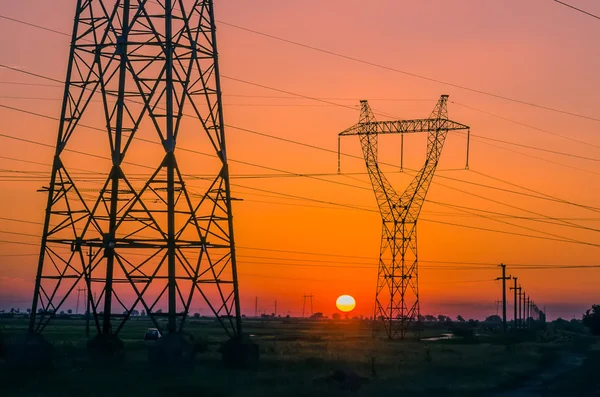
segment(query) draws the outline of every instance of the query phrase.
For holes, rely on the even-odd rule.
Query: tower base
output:
[[[227,368],[236,369],[245,369],[257,367],[259,360],[259,348],[257,344],[252,341],[247,337],[233,337],[222,345],[219,350],[221,353],[223,362]]]
[[[182,333],[169,333],[155,342],[151,342],[148,351],[148,358],[151,365],[155,367],[172,368],[172,369],[190,367],[194,366],[194,361],[196,354],[199,350],[194,342],[192,337]]]
[[[114,361],[123,359],[124,355],[124,344],[116,335],[108,334],[98,334],[87,342],[88,351],[91,357],[95,359]]]

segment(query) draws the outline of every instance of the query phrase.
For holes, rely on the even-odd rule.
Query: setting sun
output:
[[[336,306],[340,311],[345,312],[349,312],[353,310],[355,308],[356,304],[355,300],[352,296],[348,295],[341,295],[336,301]]]

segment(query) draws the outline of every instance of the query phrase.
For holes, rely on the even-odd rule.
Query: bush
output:
[[[462,327],[459,327],[451,329],[452,334],[459,338],[463,338],[466,341],[474,341],[476,340],[475,329],[471,328]]]
[[[593,335],[600,336],[600,305],[593,305],[591,309],[587,310],[583,316],[582,321],[585,326],[590,329],[590,330]]]

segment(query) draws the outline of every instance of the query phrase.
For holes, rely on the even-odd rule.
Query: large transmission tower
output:
[[[420,313],[418,283],[417,224],[417,220],[436,169],[448,132],[458,130],[470,130],[467,125],[448,120],[447,106],[448,96],[442,95],[429,118],[423,119],[388,121],[377,121],[367,101],[361,101],[361,110],[359,123],[341,132],[338,136],[358,135],[369,175],[382,217],[382,235],[378,271],[374,316],[374,325],[382,323],[389,339],[404,338],[412,321],[419,318]],[[402,134],[415,132],[428,132],[427,157],[424,165],[404,192],[400,196],[384,175],[378,164],[378,134]]]
[[[40,334],[78,288],[86,288],[92,322],[98,337],[116,337],[131,316],[144,311],[157,328],[170,334],[182,331],[193,302],[204,300],[229,336],[240,336],[241,325],[229,179],[225,141],[213,0],[77,0],[63,101],[51,179],[47,187],[48,197],[29,330]],[[199,184],[192,189],[191,180]]]

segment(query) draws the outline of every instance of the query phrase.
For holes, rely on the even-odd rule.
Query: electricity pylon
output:
[[[468,126],[448,119],[447,107],[448,95],[442,95],[429,118],[423,119],[388,121],[377,121],[366,100],[362,100],[359,123],[341,132],[338,136],[358,135],[369,175],[382,217],[382,230],[374,315],[375,328],[380,320],[389,339],[404,338],[411,323],[419,318],[420,311],[418,285],[417,220],[436,169],[448,131],[469,130]],[[400,196],[384,175],[378,164],[378,134],[401,134],[423,132],[428,132],[427,157],[424,165],[404,192]]]
[[[77,0],[63,101],[48,196],[29,330],[40,334],[68,298],[82,284],[86,289],[93,323],[98,336],[116,336],[137,308],[146,312],[155,327],[164,332],[160,317],[166,318],[168,333],[182,332],[193,301],[204,300],[229,336],[234,337],[241,334],[241,324],[229,178],[226,150],[213,0]],[[195,192],[190,187],[191,171],[210,175]],[[212,153],[203,157],[181,156],[194,150],[189,147],[197,147]],[[83,158],[78,148],[94,153]],[[86,259],[85,246],[95,253]]]

